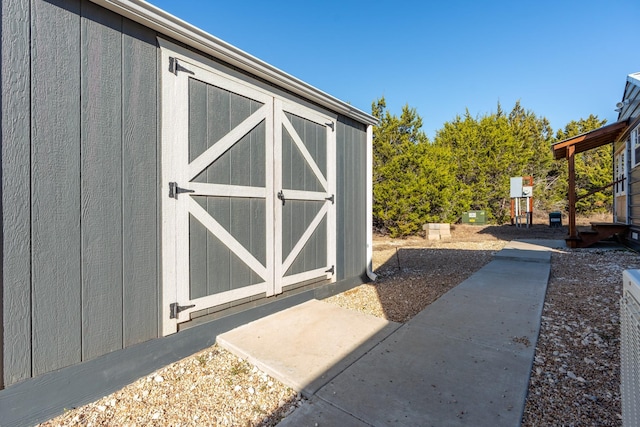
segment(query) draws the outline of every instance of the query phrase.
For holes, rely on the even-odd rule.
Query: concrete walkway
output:
[[[485,426],[518,426],[522,417],[550,269],[550,247],[563,247],[564,241],[513,242],[496,255],[492,261],[403,325],[362,318],[357,322],[340,316],[351,316],[338,308],[333,314],[339,323],[327,322],[326,313],[318,317],[299,309],[292,318],[307,318],[306,330],[296,332],[296,320],[290,320],[286,311],[277,314],[278,330],[320,341],[323,348],[347,331],[354,343],[350,346],[349,339],[339,338],[342,354],[304,380],[287,378],[291,373],[312,371],[310,367],[288,368],[297,355],[317,351],[295,346],[294,339],[280,341],[272,334],[268,340],[259,339],[267,329],[264,318],[219,337],[220,344],[248,358],[273,375],[310,396],[310,400],[281,422],[280,426],[455,426],[462,425]],[[282,348],[280,357],[260,358],[265,348]],[[316,363],[328,355],[315,354]],[[362,329],[370,321],[376,325]]]

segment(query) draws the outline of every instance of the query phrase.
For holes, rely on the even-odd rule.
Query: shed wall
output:
[[[361,276],[365,280],[367,262],[366,257],[366,198],[366,126],[344,116],[339,116],[337,127],[337,223],[337,280]]]
[[[157,185],[157,63],[156,33],[91,3],[77,0],[23,1],[2,2],[2,148],[2,181],[3,381],[5,387],[21,380],[70,365],[158,336]]]
[[[159,186],[159,77],[156,32],[85,0],[2,0],[2,95],[1,196],[0,309],[0,388],[152,339],[159,336],[160,249],[159,198],[163,194]],[[341,115],[337,125],[337,279],[343,281],[366,276],[366,126]]]

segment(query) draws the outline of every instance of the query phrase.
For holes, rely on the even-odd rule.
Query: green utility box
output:
[[[486,225],[486,212],[483,210],[478,210],[476,211],[472,211],[464,212],[462,216],[462,224],[479,225]]]
[[[562,216],[561,212],[550,212],[549,215],[549,226],[552,227],[561,227],[562,225]]]

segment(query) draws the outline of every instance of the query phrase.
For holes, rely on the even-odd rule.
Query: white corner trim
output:
[[[305,98],[333,111],[344,115],[365,124],[376,124],[377,120],[372,116],[306,83],[194,26],[142,0],[89,0],[95,3],[132,20],[148,27],[162,34],[173,38],[203,52]]]
[[[366,216],[366,260],[367,264],[366,273],[369,278],[373,281],[377,280],[377,275],[373,272],[372,259],[373,250],[372,245],[372,236],[373,232],[372,223],[372,205],[373,199],[372,188],[373,170],[372,172],[373,162],[373,130],[372,125],[368,125],[366,132]]]

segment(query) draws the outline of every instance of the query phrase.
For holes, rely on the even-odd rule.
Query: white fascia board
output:
[[[627,81],[636,85],[640,87],[640,72],[636,72],[636,73],[629,74],[627,77]]]
[[[95,3],[154,30],[225,62],[318,104],[328,109],[351,118],[365,124],[377,124],[376,118],[290,75],[243,51],[180,19],[142,0],[89,0]]]

